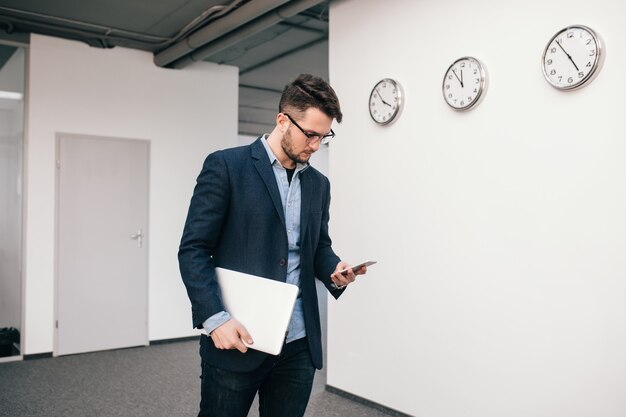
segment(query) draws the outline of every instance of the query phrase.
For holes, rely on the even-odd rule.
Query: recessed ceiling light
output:
[[[24,94],[17,92],[4,91],[0,90],[0,99],[18,100],[22,100]]]

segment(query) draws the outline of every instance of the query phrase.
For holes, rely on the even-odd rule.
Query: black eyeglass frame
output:
[[[330,132],[324,135],[307,133],[290,115],[286,113],[282,113],[305,135],[309,141],[313,142],[317,141],[312,138],[319,138],[316,140],[320,140],[321,144],[328,144],[333,137],[336,137],[334,132],[331,128]]]

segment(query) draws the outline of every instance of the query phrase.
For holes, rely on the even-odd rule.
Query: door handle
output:
[[[142,248],[142,240],[143,238],[142,229],[138,229],[138,230],[137,234],[132,234],[131,233],[130,238],[138,241],[138,247],[141,248]]]

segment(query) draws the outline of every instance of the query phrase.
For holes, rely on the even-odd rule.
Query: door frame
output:
[[[148,173],[148,184],[147,197],[148,201],[147,214],[147,235],[149,240],[150,234],[150,209],[151,169],[151,141],[148,139],[139,139],[76,133],[55,132],[55,191],[54,236],[54,306],[53,329],[53,348],[52,357],[60,356],[58,350],[58,335],[59,303],[59,232],[60,210],[60,173],[59,169],[60,163],[61,142],[62,138],[83,138],[121,142],[143,142],[147,144],[148,148],[148,159],[147,163]],[[149,346],[149,313],[150,259],[150,246],[149,241],[147,245],[146,264],[146,279],[145,294],[146,298],[145,325],[145,338],[144,345]]]
[[[14,36],[9,35],[9,37],[0,38],[0,45],[23,48],[25,53],[24,70],[23,103],[22,148],[21,191],[22,195],[21,208],[21,212],[22,218],[20,236],[21,237],[19,267],[20,293],[20,351],[19,355],[11,356],[0,358],[0,363],[18,361],[23,360],[25,355],[26,325],[26,301],[27,303],[25,278],[27,247],[26,237],[27,217],[27,193],[28,157],[27,153],[28,139],[28,121],[29,89],[30,56],[29,51],[30,45],[29,40],[18,35]]]

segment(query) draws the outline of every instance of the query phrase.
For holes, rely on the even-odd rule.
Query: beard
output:
[[[281,140],[281,146],[286,155],[295,163],[305,164],[309,161],[310,157],[310,153],[305,152],[303,151],[298,154],[294,151],[293,146],[293,141],[289,132],[286,132],[283,136]]]

